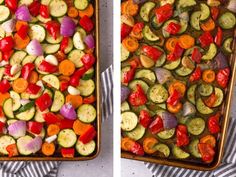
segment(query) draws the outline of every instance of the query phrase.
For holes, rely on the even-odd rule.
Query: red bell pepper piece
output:
[[[216,44],[216,45],[220,47],[222,43],[223,37],[223,32],[221,28],[219,26],[217,29],[217,33],[215,37],[214,41]]]
[[[227,68],[221,69],[218,71],[216,78],[218,85],[222,87],[222,88],[226,88],[228,84],[230,74],[230,70],[227,66]]]
[[[69,37],[63,37],[63,39],[60,46],[60,52],[61,50],[64,54],[66,48],[68,47],[69,41]]]
[[[49,34],[55,39],[57,39],[57,37],[60,31],[60,24],[56,21],[50,21],[46,23],[45,26]]]
[[[147,102],[147,98],[142,88],[139,84],[137,84],[137,88],[136,91],[132,92],[129,96],[129,103],[133,106],[138,106],[143,105]]]
[[[60,91],[62,91],[62,92],[66,90],[67,90],[68,86],[69,86],[69,82],[64,80],[60,82]]]
[[[149,125],[149,129],[152,134],[156,134],[160,132],[164,129],[163,121],[161,117],[159,116],[157,116],[154,121],[151,121],[153,122]]]
[[[25,64],[22,68],[21,73],[21,77],[25,79],[26,81],[29,77],[31,72],[33,71],[35,67],[34,63],[29,63]]]
[[[68,158],[74,157],[75,151],[75,149],[73,148],[61,148],[61,153],[63,157]]]
[[[95,102],[96,101],[96,97],[94,95],[90,95],[90,96],[84,98],[83,101],[84,104],[91,104]]]
[[[58,68],[57,67],[57,66],[51,64],[44,60],[43,60],[39,66],[38,68],[40,71],[49,72],[47,73],[52,73],[56,72]]]
[[[94,27],[93,21],[86,15],[82,17],[79,21],[79,23],[83,29],[84,29],[88,32],[90,32]]]
[[[181,97],[181,94],[175,89],[173,93],[171,94],[167,100],[167,103],[173,106],[175,106],[179,101]]]
[[[181,146],[185,146],[189,144],[189,138],[187,134],[187,127],[184,125],[178,125],[177,128],[176,133],[177,143],[176,145],[180,147]]]
[[[49,18],[49,7],[46,5],[41,4],[40,7],[39,11],[41,16],[44,18]]]
[[[204,100],[204,103],[207,105],[205,106],[212,107],[213,107],[217,99],[217,95],[214,93],[212,93],[208,98]]]
[[[0,106],[0,119],[5,117],[2,106]]]
[[[191,56],[191,59],[197,63],[200,63],[201,61],[202,55],[198,48],[194,48]]]
[[[130,151],[135,154],[141,156],[145,155],[144,154],[144,151],[142,146],[137,142],[135,142],[131,148]]]
[[[87,70],[91,68],[95,63],[96,61],[95,57],[91,54],[86,54],[82,56],[81,60],[83,64],[86,69]]]
[[[144,23],[143,22],[139,22],[137,23],[133,26],[132,31],[134,34],[138,34],[141,33],[144,27]]]
[[[219,121],[220,115],[218,112],[217,114],[210,117],[209,116],[208,123],[208,130],[211,132],[209,133],[215,134],[220,132],[220,126]]]
[[[132,30],[132,27],[129,26],[123,23],[122,25],[121,23],[121,40],[122,40],[129,35],[129,34]]]
[[[5,0],[5,5],[13,12],[15,12],[17,10],[18,6],[18,0]]]
[[[43,111],[50,107],[52,103],[52,100],[48,93],[44,93],[44,94],[40,96],[40,97],[36,99],[35,103],[36,105],[40,110],[41,111]]]
[[[8,153],[8,157],[18,156],[18,154],[17,145],[15,144],[11,144],[7,146],[6,149]]]
[[[60,120],[59,125],[60,129],[64,129],[73,128],[73,126],[74,120],[65,119],[61,119],[63,120]]]
[[[10,73],[10,71],[12,66],[10,65],[6,65],[5,68],[4,74],[10,77],[14,76]]]
[[[170,23],[169,23],[166,29],[166,31],[170,34],[174,35],[178,33],[180,31],[181,27],[182,26],[176,23],[172,22]]]
[[[150,124],[152,121],[151,117],[148,111],[144,110],[142,110],[141,112],[140,110],[139,119],[139,123],[145,128],[147,128]]]
[[[21,25],[20,29],[17,31],[17,34],[22,38],[20,39],[25,39],[27,36],[28,29],[28,25]]]
[[[79,138],[79,139],[83,144],[87,144],[88,143],[92,140],[93,140],[97,133],[96,132],[95,128],[92,126],[84,132]]]
[[[2,52],[2,57],[4,61],[9,61],[10,58],[14,52],[14,50],[9,50],[11,51]]]
[[[173,14],[173,9],[171,5],[167,3],[168,4],[164,4],[166,5],[160,7],[156,9],[155,14],[156,14],[157,22],[160,23],[167,21]]]
[[[198,66],[197,66],[193,73],[191,75],[189,79],[190,82],[199,81],[197,80],[201,79],[202,72],[200,67]]]
[[[5,123],[0,121],[0,133],[4,133],[3,132],[5,126]]]
[[[124,83],[128,83],[133,79],[135,72],[136,68],[131,66],[131,69],[128,71],[124,73],[123,80]]]
[[[30,82],[27,88],[26,92],[30,94],[36,94],[34,95],[38,94],[41,89],[41,87],[35,84],[31,83]]]
[[[75,73],[71,76],[70,80],[70,84],[75,87],[77,87],[79,85],[79,81],[80,79],[84,74],[87,70],[85,67],[82,67],[80,68],[74,72]]]
[[[204,143],[199,143],[198,145],[198,149],[202,157],[202,160],[207,163],[208,163],[212,162],[215,154],[215,152],[213,148],[210,144]]]
[[[43,123],[38,122],[34,121],[29,121],[27,124],[27,130],[31,132],[32,133],[36,134],[40,134],[42,130],[43,126]]]
[[[58,116],[51,112],[47,112],[49,113],[44,113],[43,116],[44,119],[48,126],[50,124],[55,124],[60,122],[60,120]]]
[[[211,7],[211,11],[210,9],[211,13],[211,15],[213,19],[213,20],[217,20],[219,13],[219,8],[217,7]]]
[[[41,3],[37,0],[35,1],[33,1],[28,7],[30,14],[35,17],[39,15],[40,11],[40,9]]]
[[[157,61],[163,53],[163,52],[156,48],[151,46],[145,45],[142,47],[142,52],[150,58],[155,61]]]
[[[5,37],[0,40],[0,50],[3,52],[8,52],[12,50],[14,46],[14,41],[12,37],[10,36],[6,36],[8,37]]]
[[[204,32],[199,38],[199,42],[201,43],[201,45],[203,48],[209,46],[212,42],[213,44],[213,38],[210,32],[208,31]]]
[[[1,82],[0,80],[0,92],[4,94],[4,93],[8,92],[11,87],[10,83],[5,79],[4,78]]]
[[[174,61],[180,58],[182,55],[184,51],[185,50],[181,47],[180,46],[177,42],[176,44],[173,51],[169,54],[168,53],[167,60],[172,61]]]

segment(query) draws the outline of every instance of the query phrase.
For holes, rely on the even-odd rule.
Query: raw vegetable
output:
[[[24,5],[23,5],[19,7],[18,8],[16,11],[15,16],[16,14],[16,19],[18,20],[27,21],[27,22],[31,20],[30,13],[28,7]]]
[[[10,135],[17,139],[18,138],[24,136],[25,136],[26,132],[26,122],[24,121],[17,121],[13,123],[8,126],[8,130]]]
[[[65,104],[61,107],[60,112],[60,114],[64,116],[66,118],[71,120],[75,120],[77,117],[76,113],[73,107],[70,103],[66,103],[68,104]]]

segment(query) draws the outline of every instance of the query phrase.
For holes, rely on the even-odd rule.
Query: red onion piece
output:
[[[25,136],[26,132],[26,122],[24,121],[17,121],[13,123],[8,126],[8,130],[9,134],[15,138],[19,138],[20,137]]]
[[[162,117],[164,127],[165,131],[167,129],[171,129],[176,127],[177,125],[177,121],[176,117],[172,114],[168,112],[163,112],[161,117]]]
[[[75,120],[77,117],[77,115],[73,107],[70,103],[66,103],[68,104],[64,104],[61,108],[60,111],[61,115],[62,115],[66,118],[71,120]]]
[[[227,8],[228,9],[233,12],[236,13],[236,0],[230,0],[228,5]]]
[[[28,53],[28,54],[36,56],[40,56],[43,55],[43,51],[42,47],[39,42],[35,39],[34,39],[27,45],[26,49]]]
[[[33,139],[27,144],[26,145],[26,149],[32,152],[33,153],[35,153],[41,149],[42,145],[42,138],[39,136],[38,136]]]
[[[62,20],[62,21],[60,29],[60,34],[65,37],[69,37],[73,35],[75,31],[76,27],[76,25],[74,21],[69,17],[65,16]]]
[[[89,48],[91,49],[95,47],[95,43],[94,38],[92,34],[88,35],[87,35],[84,40],[84,41],[88,47]]]
[[[27,22],[31,20],[31,16],[27,6],[25,5],[23,5],[19,7],[18,8],[16,11],[15,16],[16,14],[16,19],[18,20],[27,21]]]

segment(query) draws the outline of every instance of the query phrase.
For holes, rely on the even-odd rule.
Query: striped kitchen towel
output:
[[[172,167],[160,165],[149,163],[145,163],[146,167],[152,172],[153,176],[158,177],[236,177],[236,127],[236,119],[231,117],[228,129],[228,137],[227,139],[225,153],[221,166],[216,169],[212,171],[204,171],[188,170],[188,169]]]
[[[1,163],[0,173],[0,177],[56,177],[57,175],[58,169],[61,163],[62,162],[54,161],[46,161],[32,162],[14,161],[6,162],[8,161]],[[103,116],[102,121],[106,120],[112,113],[113,101],[113,91],[112,93],[113,85],[113,67],[111,66],[105,70],[101,75],[102,89],[102,108]]]

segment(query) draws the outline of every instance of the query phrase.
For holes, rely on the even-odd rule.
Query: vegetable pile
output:
[[[87,0],[40,0],[0,0],[0,155],[17,156],[47,156],[68,157],[88,156],[93,154],[96,149],[96,118],[97,114],[96,110],[95,79],[94,75],[95,71],[96,57],[94,56],[95,46],[95,40],[94,5]]]
[[[124,0],[121,4],[121,100],[121,124],[122,134],[121,147],[123,151],[127,151],[139,156],[150,155],[160,157],[182,159],[193,159],[207,163],[211,163],[214,159],[216,152],[216,141],[218,140],[221,129],[220,124],[222,118],[221,111],[226,92],[227,86],[230,80],[230,72],[229,57],[232,52],[233,36],[233,32],[236,23],[235,12],[235,1],[230,2],[217,0],[200,1],[194,0],[162,0],[158,1],[150,0]]]

